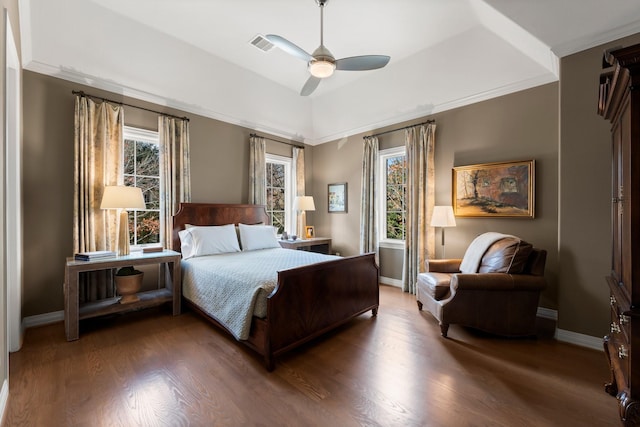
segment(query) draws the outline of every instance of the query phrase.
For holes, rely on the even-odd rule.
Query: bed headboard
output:
[[[181,203],[178,211],[173,217],[173,227],[172,238],[173,250],[180,252],[180,241],[178,232],[184,229],[186,224],[205,226],[208,225],[220,225],[245,223],[244,224],[270,223],[270,219],[266,211],[266,206],[262,205],[234,204],[183,203]]]

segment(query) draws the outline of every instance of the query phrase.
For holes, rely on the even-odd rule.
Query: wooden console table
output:
[[[181,313],[181,253],[169,250],[165,250],[161,252],[149,253],[136,252],[125,256],[117,256],[88,261],[79,261],[72,258],[67,258],[65,270],[64,295],[65,312],[64,317],[66,337],[68,341],[77,340],[79,336],[79,320],[109,314],[137,310],[155,306],[171,301],[173,305],[173,316]],[[139,301],[127,304],[119,304],[119,297],[111,298],[80,304],[78,286],[80,273],[101,270],[112,270],[127,266],[154,265],[159,265],[158,288],[150,291],[138,293]]]

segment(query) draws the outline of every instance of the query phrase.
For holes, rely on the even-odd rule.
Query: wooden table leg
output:
[[[171,262],[171,284],[173,295],[173,316],[181,314],[181,267],[180,260],[176,260],[178,261]]]
[[[79,273],[74,271],[69,273],[68,268],[65,274],[65,286],[64,290],[65,314],[64,318],[65,324],[65,329],[67,341],[77,340],[79,337],[79,304],[78,281]]]

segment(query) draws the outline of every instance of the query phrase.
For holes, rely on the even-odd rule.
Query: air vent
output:
[[[265,52],[266,52],[270,50],[274,47],[274,44],[272,43],[263,36],[259,34],[258,33],[250,42],[251,44],[257,48]]]

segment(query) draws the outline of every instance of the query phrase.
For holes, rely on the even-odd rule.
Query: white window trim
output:
[[[128,126],[123,126],[123,140],[132,140],[159,145],[159,132]],[[160,243],[154,243],[130,245],[132,250],[140,250],[147,246],[157,246],[160,244],[166,246],[166,240],[164,234],[164,227],[160,226]],[[160,216],[162,218],[163,206],[163,197],[160,197]],[[163,194],[163,183],[162,176],[160,176],[160,196]],[[162,174],[163,167],[160,163],[160,175]],[[162,157],[161,152],[159,157]],[[163,222],[161,218],[161,224]]]
[[[395,157],[399,155],[406,155],[406,149],[404,146],[400,146],[379,151],[379,161],[378,170],[380,171],[378,185],[379,192],[378,205],[378,221],[379,239],[378,246],[383,248],[404,249],[405,245],[405,240],[397,239],[392,239],[386,238],[386,160],[391,157]]]
[[[159,144],[159,132],[157,131],[148,130],[129,126],[123,126],[123,139],[133,139],[144,142]]]
[[[285,165],[285,230],[290,234],[295,234],[294,230],[291,229],[295,227],[295,222],[293,214],[293,207],[294,193],[292,172],[293,160],[292,158],[266,153],[265,157],[266,163],[273,163]]]

